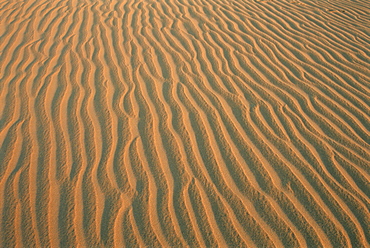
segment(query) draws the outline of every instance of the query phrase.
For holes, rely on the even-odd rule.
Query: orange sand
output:
[[[0,0],[0,247],[311,247],[370,247],[370,2],[366,0],[177,0]]]

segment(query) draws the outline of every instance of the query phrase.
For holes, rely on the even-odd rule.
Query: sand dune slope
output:
[[[366,0],[47,0],[0,0],[0,247],[296,247],[370,247],[370,2]]]

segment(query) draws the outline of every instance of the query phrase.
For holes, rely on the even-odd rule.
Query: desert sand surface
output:
[[[336,247],[370,247],[370,0],[65,0],[0,0],[0,247]]]

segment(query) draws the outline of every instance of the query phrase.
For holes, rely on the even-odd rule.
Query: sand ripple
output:
[[[101,0],[0,0],[0,247],[7,247],[227,247],[370,247],[370,2],[363,0],[229,0],[124,0],[105,1]]]

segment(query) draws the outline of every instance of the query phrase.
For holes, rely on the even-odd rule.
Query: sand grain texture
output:
[[[337,247],[370,247],[370,2],[365,0],[132,0],[24,0],[0,0],[0,247]]]

